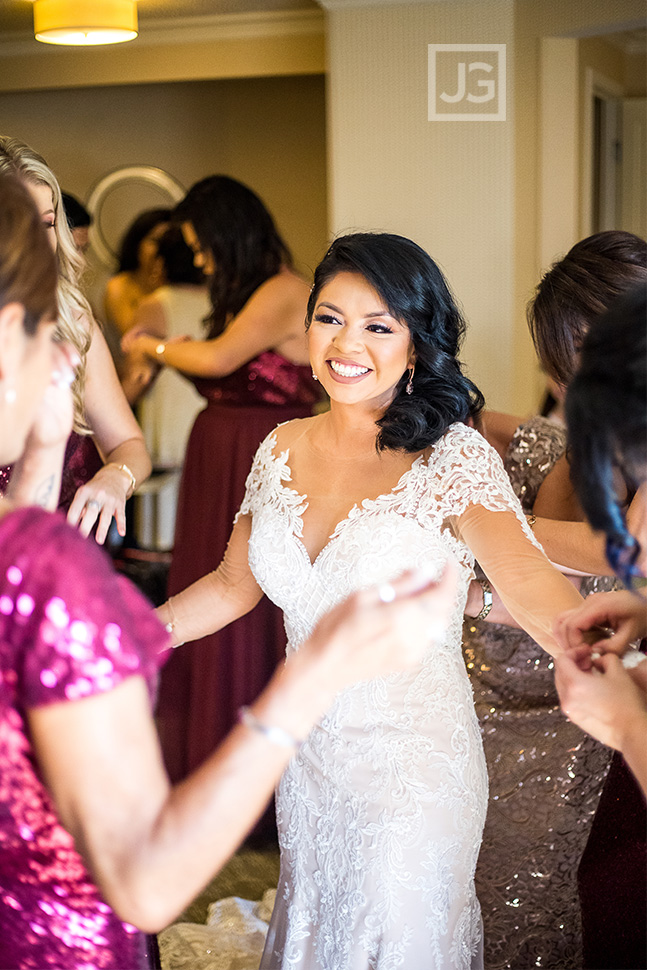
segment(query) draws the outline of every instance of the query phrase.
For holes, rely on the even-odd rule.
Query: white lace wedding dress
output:
[[[487,774],[471,689],[460,651],[463,607],[476,553],[488,575],[509,592],[508,605],[522,622],[525,615],[539,640],[550,628],[550,617],[530,617],[518,603],[535,588],[535,598],[544,603],[553,571],[534,540],[498,456],[477,432],[456,423],[432,449],[429,459],[418,458],[391,492],[354,507],[337,528],[313,564],[300,538],[307,498],[290,488],[289,452],[275,453],[276,437],[270,434],[257,451],[240,514],[252,516],[248,561],[261,588],[284,610],[289,652],[297,649],[326,611],[356,589],[393,578],[407,568],[431,562],[440,570],[451,553],[460,563],[460,590],[450,627],[442,643],[432,647],[418,670],[361,683],[344,691],[289,764],[278,788],[277,807],[282,871],[261,968],[268,970],[475,970],[483,966],[480,912],[474,889],[474,873],[487,806]],[[557,578],[556,608],[573,605],[573,588],[565,591]],[[525,581],[518,581],[517,558],[524,560]]]

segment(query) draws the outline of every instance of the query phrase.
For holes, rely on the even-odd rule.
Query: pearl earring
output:
[[[4,401],[8,406],[12,406],[15,402],[17,398],[17,393],[15,389],[9,386],[4,392]]]
[[[318,378],[315,373],[313,369],[312,372],[312,376],[313,380],[318,382]]]

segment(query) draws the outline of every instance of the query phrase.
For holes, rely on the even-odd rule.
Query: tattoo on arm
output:
[[[35,504],[44,508],[47,508],[53,492],[55,476],[51,475],[42,482],[36,489],[34,498]]]

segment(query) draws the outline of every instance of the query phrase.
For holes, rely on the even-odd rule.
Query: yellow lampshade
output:
[[[97,45],[118,43],[134,39],[138,32],[137,8],[135,0],[34,0],[34,31],[36,40],[46,43],[64,45]]]

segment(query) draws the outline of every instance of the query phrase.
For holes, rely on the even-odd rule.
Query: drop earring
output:
[[[312,371],[312,376],[313,380],[318,382],[318,380],[319,380],[314,371],[313,369]]]
[[[415,364],[409,368],[409,378],[405,388],[407,395],[411,395],[413,392],[413,378],[415,370]]]

